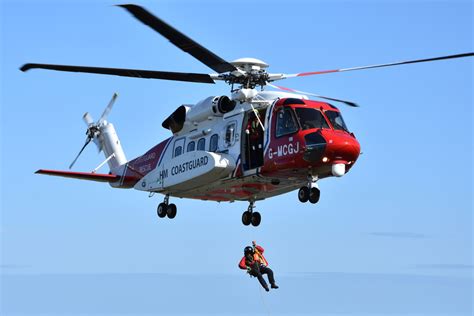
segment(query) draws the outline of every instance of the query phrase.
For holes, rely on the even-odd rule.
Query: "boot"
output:
[[[271,288],[273,289],[277,289],[280,287],[278,286],[274,283],[272,285],[271,283]]]

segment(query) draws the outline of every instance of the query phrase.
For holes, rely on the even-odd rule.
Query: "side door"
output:
[[[300,151],[302,146],[296,136],[299,130],[299,126],[293,108],[286,106],[275,108],[270,125],[270,141],[265,156],[265,160],[270,162],[267,166],[277,167],[281,168],[290,163],[294,159],[294,155]]]

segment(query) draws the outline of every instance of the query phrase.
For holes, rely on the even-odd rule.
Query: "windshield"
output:
[[[322,114],[319,110],[311,108],[295,108],[296,113],[301,125],[302,129],[304,130],[318,128],[329,128],[329,126]]]
[[[349,132],[345,123],[340,113],[336,111],[326,111],[325,113],[328,118],[333,126],[335,130],[343,130],[347,132]]]

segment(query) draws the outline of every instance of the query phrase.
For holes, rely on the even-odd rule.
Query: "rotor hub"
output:
[[[242,88],[251,89],[255,88],[257,86],[264,86],[268,82],[269,76],[265,69],[270,65],[258,59],[252,58],[241,58],[234,61],[230,63],[237,69],[227,74],[220,74],[217,79],[223,80],[227,83],[232,85],[237,84],[241,85]]]
[[[231,62],[229,62],[237,68],[244,71],[249,72],[253,70],[262,70],[269,67],[269,65],[261,60],[254,58],[240,58]]]

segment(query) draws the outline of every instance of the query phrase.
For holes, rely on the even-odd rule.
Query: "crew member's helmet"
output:
[[[252,247],[250,246],[248,246],[244,248],[244,255],[251,254],[253,254],[254,251]]]

